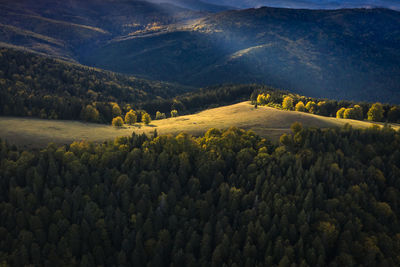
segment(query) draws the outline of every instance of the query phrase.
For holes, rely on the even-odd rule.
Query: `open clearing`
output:
[[[194,114],[161,120],[153,121],[147,126],[140,124],[134,126],[126,127],[120,129],[107,125],[69,121],[46,120],[30,118],[0,117],[0,138],[7,140],[10,144],[16,144],[23,147],[41,147],[51,142],[58,144],[68,144],[74,141],[87,140],[96,142],[100,142],[120,136],[129,136],[133,132],[150,134],[156,129],[159,134],[176,134],[183,131],[195,135],[201,135],[210,128],[217,128],[222,129],[234,126],[248,130],[250,129],[261,136],[276,140],[284,133],[290,132],[290,125],[297,121],[302,123],[304,127],[317,127],[324,128],[337,126],[341,127],[347,123],[351,124],[354,128],[363,128],[370,127],[373,123],[363,121],[339,119],[292,111],[284,111],[268,107],[259,106],[256,110],[248,101],[236,104],[207,110]],[[394,129],[398,130],[400,125],[391,125]]]

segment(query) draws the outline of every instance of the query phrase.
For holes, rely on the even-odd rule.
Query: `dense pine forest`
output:
[[[0,152],[0,261],[7,266],[211,266],[320,266],[394,266],[400,264],[400,227],[398,215],[400,211],[400,133],[386,127],[381,129],[377,126],[366,130],[355,130],[350,127],[331,129],[305,129],[298,122],[292,126],[292,134],[283,135],[277,145],[248,131],[233,128],[222,131],[210,128],[204,136],[195,138],[183,133],[176,136],[156,136],[134,135],[99,144],[77,142],[60,147],[50,144],[46,149],[22,151],[1,141]]]

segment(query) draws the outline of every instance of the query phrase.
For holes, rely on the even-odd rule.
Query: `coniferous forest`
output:
[[[292,134],[283,135],[277,145],[248,131],[232,128],[222,131],[210,128],[203,136],[196,138],[183,133],[176,136],[156,136],[134,135],[99,144],[80,142],[58,147],[52,143],[46,149],[22,151],[1,141],[0,152],[0,261],[7,266],[280,266],[394,266],[400,265],[400,227],[398,215],[400,211],[400,133],[388,128],[373,127],[365,130],[355,130],[350,127],[331,129],[305,129],[298,122],[292,126]]]

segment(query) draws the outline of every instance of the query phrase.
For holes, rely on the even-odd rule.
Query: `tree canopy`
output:
[[[149,137],[135,134],[99,144],[77,142],[64,146],[49,145],[42,150],[20,150],[0,140],[0,261],[11,266],[69,266],[73,265],[96,266],[130,265],[135,266],[289,266],[294,264],[300,266],[399,266],[400,242],[399,228],[400,200],[400,134],[389,128],[374,127],[366,130],[356,130],[349,127],[333,129],[307,129],[296,123],[291,133],[282,138],[282,144],[274,144],[248,131],[233,128],[226,130],[211,129],[203,136],[196,138],[183,133],[176,136]]]

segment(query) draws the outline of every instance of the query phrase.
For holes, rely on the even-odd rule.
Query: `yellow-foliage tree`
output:
[[[160,113],[162,112],[158,111],[156,113],[156,119],[155,117],[156,120],[165,119],[166,117],[165,113]]]
[[[174,109],[174,110],[171,111],[171,117],[178,117],[178,111]]]
[[[376,103],[372,105],[367,114],[368,116],[368,120],[373,121],[382,121],[384,117],[384,110],[382,104],[378,103]]]
[[[122,127],[124,123],[124,122],[121,116],[117,116],[119,117],[115,117],[112,121],[112,125],[116,127]]]
[[[115,102],[112,106],[112,111],[113,117],[121,116],[122,112],[118,104],[116,103]]]
[[[137,120],[137,116],[135,112],[131,109],[127,114],[126,112],[125,119],[125,123],[131,125],[135,124]]]
[[[305,106],[308,112],[311,113],[315,113],[316,109],[316,103],[314,101],[311,101],[307,102],[306,106]]]
[[[270,99],[270,94],[259,94],[257,98],[257,104],[264,105],[268,103]]]
[[[303,112],[307,110],[306,109],[304,103],[301,101],[300,101],[296,104],[295,109],[297,111]]]
[[[336,114],[336,118],[344,118],[344,113],[346,109],[346,108],[343,107],[339,109]]]
[[[282,104],[282,108],[288,110],[293,110],[293,101],[292,97],[288,96],[286,96],[283,100]]]
[[[146,112],[145,111],[142,115],[142,122],[143,122],[147,125],[151,122],[151,118],[149,114]]]

